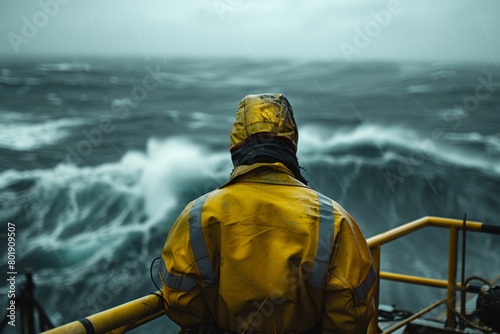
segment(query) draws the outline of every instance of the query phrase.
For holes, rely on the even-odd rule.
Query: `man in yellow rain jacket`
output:
[[[296,156],[298,133],[291,106],[283,94],[246,95],[241,101],[230,136],[230,147],[234,168],[229,181],[219,188],[189,203],[175,222],[166,240],[162,254],[163,264],[160,274],[167,315],[182,328],[185,333],[366,333],[369,321],[374,313],[373,293],[376,279],[369,250],[362,234],[352,217],[337,203],[308,187],[306,180],[302,177]]]

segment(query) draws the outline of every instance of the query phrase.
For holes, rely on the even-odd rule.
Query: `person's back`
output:
[[[319,332],[354,333],[365,332],[374,308],[372,298],[375,276],[366,242],[354,221],[337,203],[309,188],[301,175],[295,155],[298,137],[291,108],[283,95],[246,96],[242,101],[231,137],[231,151],[235,168],[228,183],[190,203],[176,221],[169,234],[163,251],[164,269],[161,273],[167,314],[184,329],[192,328],[194,332],[227,331],[251,333],[292,333]]]

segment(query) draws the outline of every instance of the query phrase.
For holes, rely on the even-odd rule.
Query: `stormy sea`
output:
[[[285,60],[260,61],[235,59],[86,59],[63,60],[3,60],[0,64],[0,231],[2,318],[6,312],[8,289],[8,223],[15,227],[16,294],[22,292],[25,272],[33,272],[36,298],[56,326],[67,323],[157,291],[150,278],[150,264],[159,255],[173,221],[188,202],[226,182],[232,169],[229,151],[229,134],[240,99],[249,93],[284,92],[293,107],[300,134],[298,158],[311,187],[336,200],[353,215],[367,238],[421,217],[430,215],[460,219],[467,213],[467,219],[500,226],[500,67],[465,63],[378,63],[312,62]],[[382,270],[441,279],[447,276],[448,230],[428,228],[382,247]],[[466,276],[477,275],[490,279],[500,274],[500,237],[470,232],[467,236]],[[381,303],[414,312],[445,296],[445,290],[385,281],[381,284]],[[175,333],[178,327],[165,316],[134,332]]]

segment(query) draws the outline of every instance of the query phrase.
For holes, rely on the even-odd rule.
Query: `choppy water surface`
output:
[[[0,220],[5,226],[9,221],[17,224],[17,272],[29,270],[35,273],[36,294],[55,324],[59,325],[139,297],[156,290],[149,278],[149,263],[160,254],[168,229],[186,203],[226,181],[232,168],[228,151],[229,132],[239,100],[247,93],[283,92],[294,108],[300,132],[299,157],[311,186],[341,203],[356,218],[366,238],[427,214],[461,219],[465,211],[470,219],[499,225],[500,188],[500,68],[449,63],[428,64],[394,63],[364,64],[308,63],[286,61],[256,62],[233,60],[161,60],[149,62],[92,59],[86,61],[64,62],[51,61],[26,63],[4,62],[0,67]],[[383,248],[383,270],[440,278],[446,278],[447,232],[428,228],[405,240]],[[498,237],[471,234],[468,239],[467,273],[492,277],[500,273],[500,243]],[[445,294],[441,291],[385,282],[382,286],[382,302],[413,310],[424,307]],[[150,326],[151,332],[175,331],[175,326],[165,318]],[[4,280],[0,289],[2,296],[8,291]],[[6,258],[7,247],[1,247],[1,258]]]

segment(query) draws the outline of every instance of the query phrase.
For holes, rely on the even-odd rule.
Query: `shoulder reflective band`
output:
[[[192,289],[197,285],[196,281],[192,278],[188,276],[181,276],[172,274],[168,272],[165,266],[163,259],[161,259],[160,275],[164,284],[168,287],[172,289],[179,290],[188,291]]]
[[[311,274],[309,278],[309,284],[314,287],[319,289],[323,288],[324,283],[328,269],[331,254],[333,246],[334,224],[333,208],[331,199],[330,199],[323,195],[318,193],[319,208],[320,214],[320,219],[318,241],[318,246]]]
[[[363,301],[366,297],[371,288],[375,282],[376,280],[376,273],[373,265],[372,265],[367,275],[363,281],[358,288],[355,289],[356,294],[358,302]]]
[[[204,238],[201,226],[201,218],[203,205],[208,195],[207,193],[205,195],[196,199],[189,213],[189,223],[190,241],[194,256],[203,281],[206,287],[213,285],[216,281],[214,271],[210,259]]]

